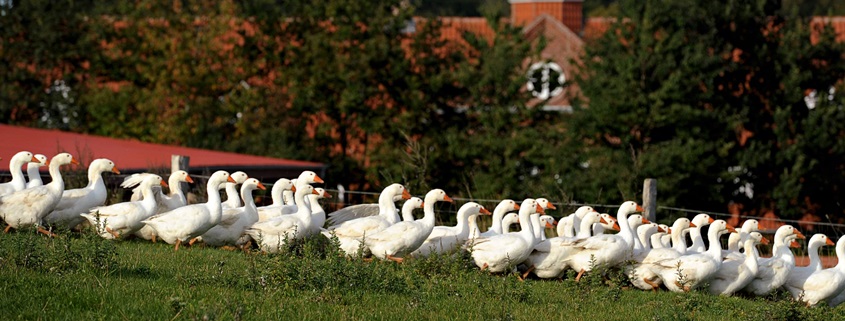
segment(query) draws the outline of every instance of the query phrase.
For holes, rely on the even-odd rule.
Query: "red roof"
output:
[[[319,163],[249,155],[176,146],[140,142],[136,140],[127,140],[67,132],[6,125],[0,125],[0,133],[3,137],[0,147],[0,157],[7,161],[16,153],[23,150],[43,154],[50,158],[60,152],[68,152],[85,164],[96,158],[107,158],[115,162],[119,170],[127,172],[145,171],[156,168],[170,168],[171,155],[190,156],[189,166],[193,169],[200,168],[244,167],[311,168],[321,168],[326,166]]]

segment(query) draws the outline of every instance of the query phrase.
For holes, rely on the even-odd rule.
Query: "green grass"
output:
[[[491,275],[478,271],[465,257],[438,257],[416,260],[409,259],[404,263],[351,261],[341,257],[329,241],[318,239],[294,246],[288,254],[276,255],[236,252],[204,247],[184,248],[174,253],[172,246],[138,241],[107,241],[88,234],[65,233],[53,240],[26,230],[0,236],[0,295],[3,299],[4,319],[84,319],[88,320],[137,319],[163,320],[344,319],[368,320],[373,319],[410,320],[450,319],[521,320],[593,320],[672,320],[695,319],[837,320],[845,318],[845,307],[822,307],[806,308],[778,294],[767,298],[721,298],[698,292],[683,294],[627,290],[618,272],[595,272],[576,284],[571,275],[562,280],[529,280],[521,283],[514,275]]]

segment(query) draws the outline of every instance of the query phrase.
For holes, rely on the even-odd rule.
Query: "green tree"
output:
[[[794,126],[806,122],[811,113],[802,102],[804,89],[830,86],[842,77],[842,49],[829,37],[811,46],[807,21],[789,13],[776,1],[735,1],[722,6],[712,6],[694,1],[620,1],[621,14],[612,28],[601,39],[587,47],[582,70],[578,83],[588,101],[581,102],[570,125],[576,138],[584,142],[582,157],[587,168],[577,175],[586,175],[588,182],[582,190],[590,198],[613,201],[636,198],[644,177],[658,178],[661,205],[723,211],[730,200],[753,208],[777,208],[779,214],[795,215],[801,210],[790,205],[810,191],[793,183],[814,169],[802,164],[822,156],[790,151],[786,142],[804,134]],[[841,133],[842,126],[827,121],[824,132]],[[796,167],[808,172],[793,174]]]

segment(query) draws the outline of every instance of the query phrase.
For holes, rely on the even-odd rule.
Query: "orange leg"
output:
[[[156,243],[156,234],[152,234],[151,241],[154,243]]]
[[[114,231],[108,227],[106,227],[106,231],[115,237],[116,239],[120,237],[120,234]]]
[[[391,256],[393,255],[389,255],[388,254],[387,259],[398,263],[403,263],[404,259],[403,258],[395,257]]]
[[[643,281],[652,287],[652,291],[656,292],[659,287],[659,285],[658,285],[652,281],[647,278],[643,278]]]
[[[521,275],[521,279],[523,279],[523,280],[527,278],[530,272],[531,273],[535,268],[535,266],[533,265],[529,267],[527,271],[526,271]]]
[[[181,243],[181,240],[176,239],[178,240],[176,240],[176,244],[174,250],[174,251],[178,251],[179,247]]]
[[[8,233],[11,229],[12,228],[11,225],[9,225],[4,229],[4,233]]]
[[[578,282],[580,281],[580,279],[586,271],[584,270],[586,269],[581,269],[579,273],[577,275],[575,281]]]
[[[55,237],[57,236],[56,234],[51,232],[47,230],[42,227],[38,227],[38,232],[46,235],[51,237]]]
[[[193,246],[194,243],[197,242],[198,238],[194,238],[190,240],[188,244],[191,246]]]
[[[490,266],[486,263],[485,262],[481,268],[481,271],[487,270],[486,269]]]

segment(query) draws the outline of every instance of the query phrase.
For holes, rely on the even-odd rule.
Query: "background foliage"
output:
[[[518,198],[541,194],[563,201],[610,202],[639,198],[643,177],[658,177],[661,204],[723,212],[730,202],[758,215],[770,209],[785,217],[798,217],[806,213],[842,215],[838,201],[843,186],[843,104],[841,79],[845,76],[844,49],[831,30],[811,31],[810,16],[823,13],[795,1],[734,1],[718,6],[691,0],[586,2],[584,10],[617,14],[616,24],[601,38],[588,44],[577,81],[582,93],[574,114],[550,113],[526,106],[525,65],[536,59],[544,41],[529,43],[518,28],[501,22],[510,9],[500,1],[455,1],[448,5],[431,2],[336,0],[322,2],[259,0],[237,2],[200,0],[111,2],[30,0],[0,2],[0,122],[254,154],[319,161],[330,164],[330,180],[353,189],[376,189],[392,181],[405,181],[416,194],[437,186],[457,196]],[[460,42],[444,40],[437,15],[484,15],[496,33],[491,39],[465,34]],[[811,109],[804,98],[815,91]],[[842,8],[832,4],[827,12],[836,13]]]

